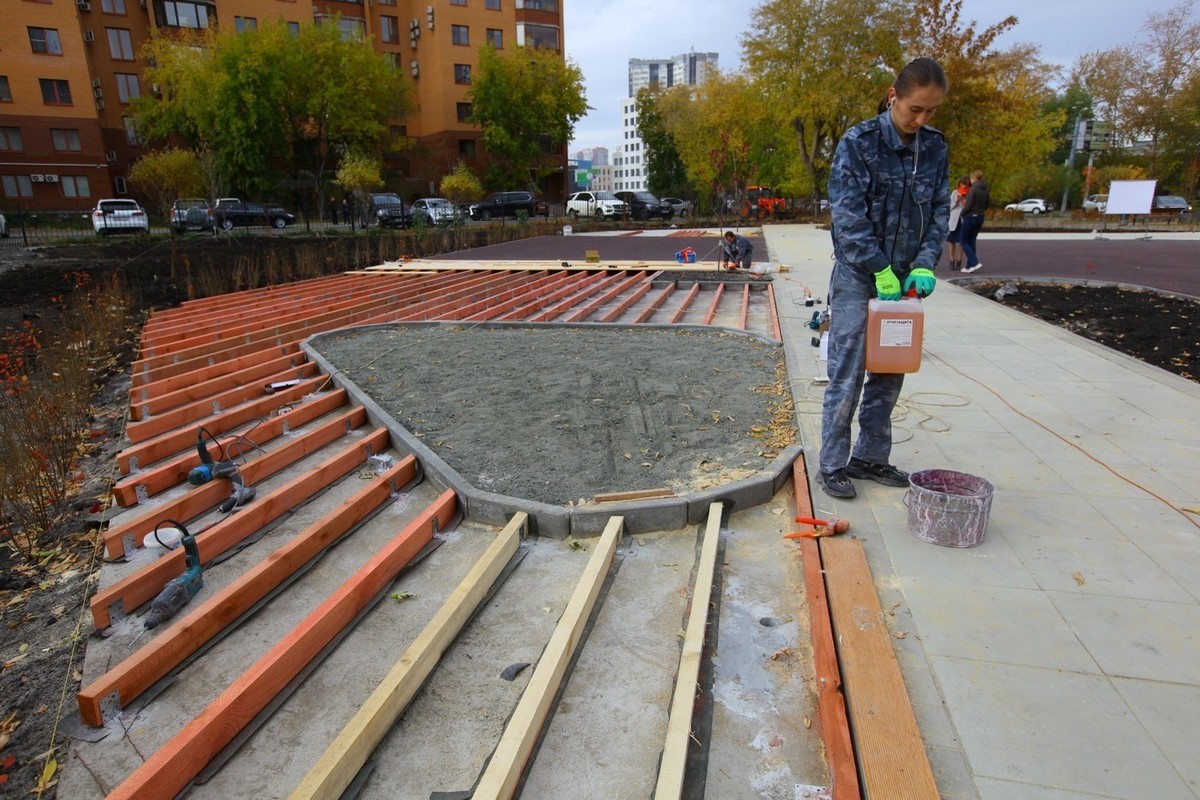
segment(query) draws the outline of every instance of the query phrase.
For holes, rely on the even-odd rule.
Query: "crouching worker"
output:
[[[722,268],[735,269],[739,267],[746,270],[750,270],[753,247],[747,238],[728,230],[724,235],[722,247]]]

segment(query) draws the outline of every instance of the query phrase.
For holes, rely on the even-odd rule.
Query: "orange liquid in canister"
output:
[[[886,301],[875,298],[869,300],[868,309],[866,355],[866,370],[875,373],[915,373],[920,369],[923,332],[924,313],[921,301],[914,295],[895,301]]]

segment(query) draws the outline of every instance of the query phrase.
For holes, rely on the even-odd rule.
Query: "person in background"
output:
[[[964,175],[959,180],[956,188],[951,194],[951,202],[949,220],[949,234],[947,240],[949,247],[949,260],[950,270],[957,271],[962,269],[963,250],[960,243],[962,230],[961,221],[962,209],[970,184],[970,176]]]
[[[338,203],[332,196],[327,203],[327,210],[329,219],[332,225],[338,225]]]
[[[724,233],[722,248],[722,266],[731,269],[739,267],[750,271],[753,247],[747,238],[732,231],[728,231]]]
[[[908,486],[908,474],[889,463],[892,443],[891,414],[902,389],[904,374],[865,373],[865,354],[868,302],[873,295],[882,300],[899,300],[903,289],[928,297],[937,283],[933,272],[947,235],[950,203],[947,147],[943,134],[927,125],[944,100],[949,85],[940,64],[930,58],[916,58],[901,70],[879,106],[878,115],[851,128],[839,142],[831,165],[829,191],[835,260],[828,293],[830,320],[828,359],[829,383],[824,393],[818,479],[825,493],[842,499],[857,496],[851,478],[871,480],[886,486]],[[861,396],[859,435],[851,454],[851,423]]]
[[[971,185],[964,202],[962,214],[961,246],[966,257],[966,265],[961,268],[964,273],[971,273],[980,269],[982,265],[978,258],[976,241],[981,228],[984,223],[984,215],[990,201],[988,184],[980,170],[975,170],[971,175]]]

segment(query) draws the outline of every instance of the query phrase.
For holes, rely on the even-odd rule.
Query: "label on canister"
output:
[[[881,319],[880,340],[880,347],[913,347],[914,323],[913,319]]]

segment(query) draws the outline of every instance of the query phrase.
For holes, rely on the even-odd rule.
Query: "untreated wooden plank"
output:
[[[499,800],[513,797],[527,761],[547,716],[553,699],[563,680],[567,666],[577,647],[602,585],[611,565],[622,534],[624,523],[622,517],[615,516],[610,518],[556,627],[472,796],[474,800]]]
[[[333,800],[339,798],[377,746],[415,695],[463,626],[479,605],[516,550],[528,524],[528,515],[519,511],[490,546],[353,717],[342,730],[291,795],[291,800],[318,798]]]
[[[78,692],[77,698],[83,722],[96,726],[105,724],[100,702],[115,693],[118,707],[124,707],[255,604],[387,500],[401,487],[413,481],[418,473],[417,461],[410,454],[324,517],[306,528],[228,585],[195,604],[183,618],[169,624],[131,656]]]
[[[143,763],[108,796],[108,800],[157,800],[173,797],[278,694],[333,637],[349,624],[370,599],[383,590],[405,564],[429,542],[436,529],[449,523],[455,514],[456,500],[453,491],[447,490],[387,545],[255,663],[201,713]]]
[[[362,439],[347,446],[315,468],[275,491],[258,496],[252,502],[196,536],[196,543],[201,563],[206,564],[272,520],[295,507],[365,461],[370,453],[382,452],[388,446],[389,438],[387,429],[379,428]],[[183,573],[185,558],[180,548],[97,592],[89,602],[97,630],[110,625],[114,605],[128,613],[154,598],[170,579]]]
[[[813,660],[821,733],[825,748],[833,800],[861,800],[861,793],[845,702],[821,560],[819,540],[815,538],[800,539],[800,545],[813,651]],[[804,460],[802,456],[793,462],[793,478],[796,516],[811,517],[813,512]]]
[[[939,793],[893,647],[892,638],[876,593],[861,540],[844,537],[823,538],[820,548],[836,638],[839,645],[845,694],[849,705],[851,726],[862,777],[862,787],[867,797],[939,798]]]
[[[675,496],[675,491],[667,487],[650,489],[625,491],[621,492],[598,493],[593,498],[596,503],[658,498]]]
[[[689,614],[669,716],[667,733],[654,795],[655,800],[678,800],[682,795],[688,747],[692,737],[692,720],[704,643],[706,636],[720,532],[722,504],[712,503],[709,508],[691,601]]]

